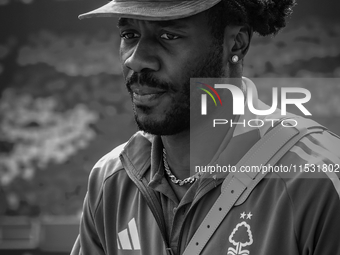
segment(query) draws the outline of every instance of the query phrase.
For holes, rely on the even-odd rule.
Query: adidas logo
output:
[[[134,217],[128,224],[128,228],[123,230],[122,231],[118,233],[117,243],[119,251],[120,250],[140,250],[140,243],[137,228],[137,227]]]

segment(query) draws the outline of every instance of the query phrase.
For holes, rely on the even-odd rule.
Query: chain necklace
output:
[[[181,180],[176,177],[171,171],[167,161],[166,155],[166,151],[164,147],[163,150],[163,157],[164,167],[167,174],[172,182],[180,186],[182,186],[185,184],[191,184],[195,182],[202,174],[203,173],[199,172],[194,175],[184,179],[185,180]]]

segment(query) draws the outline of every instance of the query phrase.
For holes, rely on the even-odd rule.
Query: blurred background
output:
[[[123,82],[118,54],[119,36],[116,27],[117,20],[112,18],[98,18],[79,21],[77,15],[105,4],[105,0],[0,0],[0,254],[68,254],[76,237],[84,197],[86,192],[88,175],[92,167],[99,158],[119,144],[127,140],[136,130],[132,116],[131,104]],[[340,2],[336,0],[298,0],[298,5],[286,29],[274,38],[263,38],[255,36],[251,49],[246,59],[244,75],[248,77],[288,77],[311,78],[311,80],[340,78]],[[321,83],[311,86],[313,101],[313,118],[340,135],[340,93],[339,83],[334,81],[332,86],[323,87]],[[264,85],[259,84],[259,93],[265,97],[271,91]]]

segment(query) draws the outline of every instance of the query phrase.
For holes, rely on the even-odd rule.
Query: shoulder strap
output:
[[[234,205],[243,203],[258,183],[263,179],[266,174],[261,171],[247,173],[238,171],[234,173],[229,173],[227,177],[222,184],[221,193],[197,230],[182,255],[199,255],[213,234],[230,210]],[[275,165],[280,158],[296,143],[303,137],[310,133],[321,132],[326,129],[314,121],[306,119],[298,118],[298,124],[294,127],[295,123],[290,127],[286,127],[289,121],[285,120],[285,126],[279,124],[271,130],[250,149],[236,165],[236,169],[239,170],[241,166],[258,166],[258,169],[265,165]]]

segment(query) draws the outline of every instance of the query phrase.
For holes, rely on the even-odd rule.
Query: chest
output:
[[[288,199],[284,198],[279,199],[268,192],[264,194],[255,191],[243,204],[233,207],[214,234],[201,254],[224,254],[229,255],[244,254],[294,254],[297,250],[295,240],[293,218]],[[164,225],[160,227],[154,215],[147,204],[144,197],[137,195],[133,204],[122,204],[118,209],[115,225],[115,230],[112,234],[116,240],[117,245],[115,254],[166,254],[164,241],[162,235],[167,237],[168,244],[176,254],[181,254],[194,234],[219,194],[218,189],[211,191],[201,198],[199,202],[193,206],[189,204],[178,207],[164,198],[158,202],[163,210],[159,212],[163,220]]]

